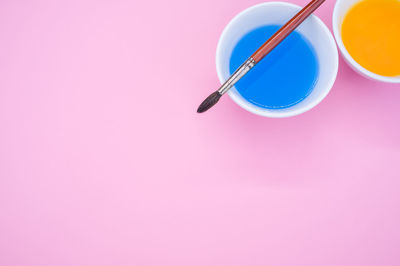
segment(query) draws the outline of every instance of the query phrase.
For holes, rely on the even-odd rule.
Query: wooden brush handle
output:
[[[300,25],[303,21],[313,13],[325,0],[313,0],[299,12],[288,22],[281,28],[251,56],[257,64],[259,62],[269,53],[281,42]]]

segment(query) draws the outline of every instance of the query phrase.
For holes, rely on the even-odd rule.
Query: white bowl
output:
[[[243,98],[234,87],[228,92],[229,96],[241,107],[255,114],[267,117],[279,118],[295,116],[303,113],[311,109],[317,105],[327,96],[335,81],[338,69],[338,53],[335,41],[329,30],[323,22],[316,15],[312,15],[295,30],[308,39],[315,51],[319,62],[319,75],[318,80],[313,90],[309,96],[299,103],[293,106],[283,109],[267,109],[256,106]],[[248,32],[261,26],[274,24],[283,25],[299,11],[302,10],[300,6],[283,2],[266,2],[249,8],[243,11],[234,18],[225,28],[220,38],[217,49],[216,58],[216,63],[218,76],[221,83],[225,82],[230,77],[229,63],[232,52],[235,46],[242,37]]]
[[[341,29],[343,21],[345,16],[352,7],[359,2],[363,0],[337,0],[335,6],[333,14],[333,30],[337,43],[342,54],[345,60],[351,68],[353,68],[356,72],[369,79],[383,82],[394,83],[400,83],[400,76],[396,77],[389,77],[376,74],[368,70],[363,67],[353,59],[345,47],[342,40],[341,33]]]

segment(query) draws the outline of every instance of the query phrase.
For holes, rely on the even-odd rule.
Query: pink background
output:
[[[1,0],[0,8],[0,266],[129,266],[219,266],[223,265],[280,266],[400,266],[400,136],[400,86],[371,82],[357,75],[341,60],[337,81],[331,93],[318,107],[300,117],[278,120],[257,117],[239,108],[226,96],[214,110],[201,116],[194,113],[197,106],[218,84],[214,63],[217,40],[224,27],[235,14],[260,1],[240,0],[165,1],[79,0],[58,1],[50,0]],[[330,28],[334,0],[329,0],[316,12]],[[290,1],[303,6],[308,0]]]

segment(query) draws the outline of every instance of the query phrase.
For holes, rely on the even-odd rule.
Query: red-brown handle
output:
[[[281,42],[300,25],[303,21],[311,15],[325,0],[313,0],[299,12],[288,22],[281,28],[251,56],[257,64],[260,61],[269,53]]]

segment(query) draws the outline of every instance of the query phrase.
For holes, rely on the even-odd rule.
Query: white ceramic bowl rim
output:
[[[257,107],[244,99],[234,88],[229,91],[228,94],[232,99],[236,103],[243,108],[248,111],[258,115],[274,118],[292,117],[301,114],[310,110],[319,104],[329,93],[336,79],[338,68],[338,53],[336,43],[333,36],[325,24],[316,16],[312,14],[312,22],[314,27],[317,27],[320,35],[316,36],[323,36],[327,42],[326,49],[329,49],[328,62],[329,60],[330,65],[325,67],[329,68],[329,70],[325,79],[324,86],[319,90],[318,95],[306,104],[304,103],[310,96],[298,104],[288,108],[275,110]],[[218,76],[221,83],[225,81],[226,77],[223,72],[221,59],[224,48],[223,46],[231,33],[230,32],[236,30],[231,26],[242,20],[249,13],[254,11],[259,8],[268,8],[272,7],[286,9],[284,8],[299,11],[301,7],[294,4],[283,2],[265,2],[248,8],[241,12],[232,19],[225,28],[220,38],[217,48],[216,64]],[[314,43],[312,39],[307,38],[311,43],[314,47]],[[268,24],[268,20],[266,20],[266,24]],[[319,81],[317,83],[318,86]]]
[[[392,83],[400,83],[400,76],[392,77],[385,76],[379,75],[370,71],[366,69],[353,59],[352,57],[345,47],[341,37],[341,27],[344,16],[349,10],[351,8],[356,4],[363,0],[337,0],[334,8],[333,15],[333,32],[339,48],[342,54],[349,65],[354,69],[366,77],[375,80],[383,82]],[[341,5],[345,2],[350,5],[345,10],[343,15],[340,9]]]

